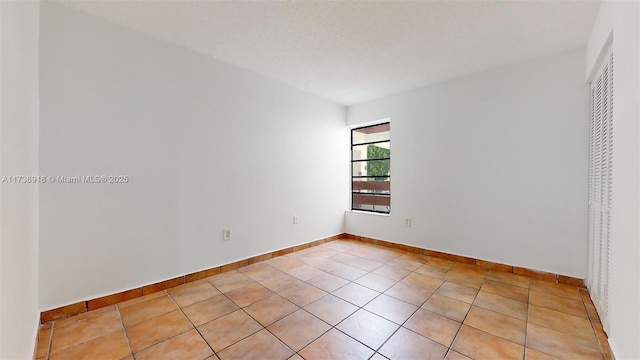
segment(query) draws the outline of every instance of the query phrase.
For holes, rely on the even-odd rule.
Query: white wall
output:
[[[40,222],[40,244],[41,308],[46,309],[139,286],[343,232],[344,210],[348,205],[348,136],[344,107],[317,98],[255,74],[111,24],[57,4],[43,2],[41,14],[41,90],[40,173],[50,175],[122,174],[130,176],[129,184],[50,184],[41,187]],[[232,229],[232,241],[222,242],[222,228]],[[299,216],[299,225],[292,225],[292,215]]]
[[[12,2],[0,1],[0,171],[0,177],[20,175],[36,175],[38,171],[38,119],[39,115],[38,80],[38,32],[39,2]],[[4,183],[0,182],[0,359],[32,359],[39,320],[38,295],[38,185]]]
[[[431,249],[582,278],[586,276],[587,258],[588,86],[584,83],[585,50],[578,49],[519,64],[506,66],[347,108],[347,124],[352,125],[383,118],[391,118],[391,216],[384,216],[351,212],[346,212],[346,232]],[[404,227],[404,218],[412,218],[412,227]]]
[[[591,75],[605,45],[612,40],[612,51],[614,55],[613,118],[613,153],[612,216],[610,246],[610,274],[609,294],[610,321],[609,342],[617,359],[636,359],[640,358],[640,281],[640,144],[640,113],[639,109],[640,95],[639,49],[640,37],[639,6],[638,2],[602,2],[587,48],[587,78]]]

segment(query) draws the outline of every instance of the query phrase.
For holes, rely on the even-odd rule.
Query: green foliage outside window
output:
[[[388,176],[390,171],[390,160],[381,160],[379,161],[372,161],[368,162],[367,169],[367,175],[372,176]],[[390,149],[383,148],[373,145],[369,145],[367,148],[367,159],[390,158]]]

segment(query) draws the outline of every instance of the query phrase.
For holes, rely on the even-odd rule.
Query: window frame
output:
[[[358,126],[350,128],[350,174],[351,178],[350,191],[350,207],[351,211],[357,211],[361,212],[385,215],[390,215],[391,211],[391,196],[390,181],[391,177],[390,173],[391,165],[391,155],[388,157],[376,159],[360,159],[354,160],[354,147],[366,145],[366,146],[373,145],[380,143],[389,143],[389,151],[391,148],[391,123],[388,118],[383,121],[372,123],[362,126]],[[389,175],[382,176],[362,175],[354,175],[354,163],[361,162],[375,161],[376,160],[389,160]],[[386,179],[389,183],[389,189],[387,194],[380,194],[364,193],[354,190],[354,179],[363,179],[365,178],[373,178]],[[389,139],[374,141],[369,142],[354,144],[354,132],[358,130],[379,126],[382,125],[389,125]],[[355,194],[362,194],[371,195],[388,198],[389,200],[388,210],[364,209],[358,208],[354,208],[354,203],[353,199]]]

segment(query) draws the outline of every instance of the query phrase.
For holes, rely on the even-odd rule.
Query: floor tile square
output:
[[[167,291],[180,307],[184,307],[213,297],[221,293],[214,286],[207,282],[204,281],[196,285],[192,285],[188,284],[180,286],[167,290]]]
[[[475,265],[473,265],[462,263],[454,263],[456,264],[450,269],[461,273],[465,273],[469,275],[481,277],[486,277],[487,274],[489,270]]]
[[[219,358],[224,359],[261,360],[265,359],[274,360],[286,360],[295,353],[287,346],[266,330],[264,329],[232,345],[219,353]]]
[[[458,322],[424,309],[419,309],[403,326],[421,335],[437,342],[448,348],[450,346],[462,324]]]
[[[474,305],[506,315],[517,318],[522,320],[526,320],[527,312],[527,304],[522,302],[501,296],[486,292],[480,291],[474,303]]]
[[[563,359],[602,359],[602,355],[598,346],[597,342],[592,341],[559,332],[552,329],[537,325],[533,323],[529,323],[527,329],[527,346],[538,351]]]
[[[330,294],[306,306],[304,309],[331,325],[335,325],[356,311],[359,308],[352,304],[333,295]]]
[[[280,272],[268,278],[261,281],[260,280],[260,284],[274,292],[281,292],[287,289],[300,284],[303,282],[295,277],[284,272]]]
[[[238,273],[239,272],[255,281],[261,281],[266,279],[280,272],[281,271],[267,264],[263,263],[255,263],[257,264],[250,265],[245,268],[238,269]]]
[[[557,331],[570,335],[576,336],[591,341],[597,341],[593,328],[589,320],[557,311],[533,305],[529,305],[529,311],[528,322],[556,330]]]
[[[178,306],[174,302],[168,295],[162,296],[121,309],[120,312],[124,325],[128,327],[136,324],[173,311],[178,310]]]
[[[345,285],[350,282],[347,280],[342,278],[335,275],[328,273],[319,276],[308,281],[311,284],[327,292],[332,292]]]
[[[131,353],[124,331],[120,330],[101,337],[95,338],[89,341],[81,343],[76,345],[51,354],[50,359],[55,360],[78,359],[121,359],[132,354]]]
[[[444,270],[450,270],[453,266],[456,263],[453,261],[439,258],[428,256],[424,258],[423,263],[426,265],[437,267]]]
[[[385,292],[385,294],[414,305],[416,306],[420,306],[434,293],[426,289],[419,287],[405,284],[400,281],[393,286]]]
[[[279,295],[276,294],[254,303],[248,306],[244,309],[248,314],[264,326],[267,326],[280,319],[299,309],[299,307]]]
[[[479,307],[473,305],[464,322],[464,324],[521,345],[524,345],[526,322],[522,320],[508,316]]]
[[[298,351],[306,346],[331,328],[331,326],[306,311],[301,309],[291,314],[269,326],[268,329],[292,349]]]
[[[589,319],[585,304],[581,301],[559,296],[533,291],[530,292],[529,302],[531,304],[547,308],[587,319]]]
[[[122,324],[118,314],[115,310],[77,322],[72,323],[59,329],[54,328],[53,337],[51,347],[51,352],[54,353],[79,344],[104,336],[122,329]]]
[[[238,309],[238,306],[223,295],[219,295],[212,298],[191,305],[183,308],[185,314],[196,327],[230,313]]]
[[[382,294],[367,304],[364,308],[369,311],[380,316],[401,325],[419,308],[416,306],[387,295]]]
[[[234,270],[233,271],[227,272],[208,278],[207,281],[217,288],[220,292],[225,293],[244,286],[254,283],[254,280],[250,278],[244,274]]]
[[[285,272],[305,264],[303,262],[298,260],[291,256],[282,256],[267,261],[268,264],[276,268]]]
[[[178,310],[132,326],[126,329],[131,346],[134,353],[182,333],[192,329],[191,325],[179,309]]]
[[[466,316],[471,306],[470,304],[443,296],[435,294],[429,298],[429,300],[421,307],[425,309],[459,322],[462,322]]]
[[[411,271],[400,267],[387,265],[384,265],[371,272],[391,279],[397,281],[401,280],[408,275],[411,274]]]
[[[198,327],[199,332],[209,345],[217,352],[222,350],[244,338],[264,328],[258,322],[253,319],[242,310],[237,311],[207,323]]]
[[[37,346],[36,348],[35,357],[36,359],[47,356],[49,351],[50,341],[52,333],[52,324],[48,324],[46,325],[40,326],[38,334]]]
[[[439,295],[442,295],[451,298],[471,304],[475,300],[478,290],[476,289],[460,285],[455,283],[450,282],[446,282],[435,292]]]
[[[351,261],[346,263],[346,264],[368,272],[372,271],[383,265],[383,263],[371,259],[367,259],[362,257],[356,256],[356,258]]]
[[[363,270],[350,266],[342,264],[328,272],[345,279],[352,281],[357,279],[367,274],[367,272]]]
[[[373,355],[374,351],[361,344],[350,337],[335,329],[330,330],[298,353],[307,360],[345,359],[344,360],[368,359]]]
[[[581,296],[577,287],[563,284],[559,284],[546,281],[532,279],[530,283],[531,290],[550,294],[569,298],[577,300],[581,300]]]
[[[192,359],[197,360],[204,359],[212,355],[213,352],[204,340],[195,329],[193,329],[152,346],[141,351],[135,354],[136,360],[175,359]]]
[[[450,349],[445,359],[448,360],[472,360],[472,359],[457,352]]]
[[[356,259],[357,259],[357,257],[353,255],[347,253],[341,252],[341,253],[334,254],[336,255],[330,257],[331,260],[335,261],[348,265]]]
[[[525,349],[525,360],[556,360],[557,358],[534,349],[527,347]]]
[[[332,260],[327,258],[318,256],[313,258],[306,258],[302,261],[307,264],[325,272],[328,272],[342,265],[341,263]]]
[[[447,351],[447,348],[436,342],[430,339],[426,338],[411,331],[401,327],[382,347],[378,352],[390,359],[444,359]]]
[[[326,295],[326,292],[306,283],[302,283],[281,292],[278,294],[299,306],[305,306],[312,302],[313,302]]]
[[[387,265],[398,267],[411,272],[415,271],[418,268],[423,265],[422,263],[417,261],[401,257],[399,257],[387,263]]]
[[[136,304],[160,297],[167,296],[167,294],[166,290],[161,290],[163,291],[158,291],[150,294],[135,298],[118,303],[117,305],[119,309],[123,309],[130,306],[136,305]]]
[[[306,264],[302,265],[294,268],[288,271],[287,272],[291,275],[303,281],[306,281],[318,276],[322,275],[326,272],[315,268]]]
[[[232,290],[225,295],[236,304],[240,307],[244,307],[271,296],[274,293],[258,283],[254,283]]]
[[[354,281],[356,283],[374,290],[379,292],[383,292],[385,291],[396,283],[396,281],[380,275],[372,273],[370,273]]]
[[[520,287],[503,283],[490,280],[486,280],[482,286],[480,290],[491,293],[516,300],[523,302],[527,302],[529,295],[529,290],[525,288]]]
[[[64,327],[93,318],[97,318],[108,313],[117,313],[116,305],[111,305],[105,307],[89,311],[75,315],[65,318],[60,319],[55,321],[55,326],[58,330]],[[152,295],[145,296],[136,298],[119,303],[118,302],[118,307],[123,308],[123,304],[128,304],[136,300],[142,301],[142,299],[147,300],[153,298]],[[162,296],[166,295],[166,293],[160,292],[156,296]]]
[[[495,281],[525,288],[529,289],[530,280],[532,280],[528,277],[516,274],[501,272],[502,271],[491,270],[488,274],[486,279],[489,280]]]
[[[453,345],[452,349],[460,353],[469,357],[483,359],[505,359],[522,360],[524,353],[524,346],[511,342],[501,338],[465,325],[463,325],[458,336]]]
[[[445,276],[445,280],[465,286],[470,287],[477,289],[480,289],[485,280],[484,276],[479,276],[465,272],[454,270],[449,270]]]
[[[412,273],[400,281],[400,282],[408,285],[420,287],[425,289],[431,292],[435,292],[444,282],[443,280],[416,273]]]
[[[355,283],[350,283],[332,293],[334,295],[343,299],[359,307],[363,306],[381,293],[362,286]]]
[[[338,329],[373,349],[378,349],[400,326],[372,313],[362,309],[360,309],[337,325]]]
[[[445,276],[447,272],[448,271],[441,268],[430,265],[424,264],[415,270],[415,272],[420,274],[439,279],[444,279]]]

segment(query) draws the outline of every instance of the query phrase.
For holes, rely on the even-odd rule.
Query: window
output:
[[[390,122],[380,124],[352,129],[351,136],[352,193],[352,210],[359,210],[390,214]]]

